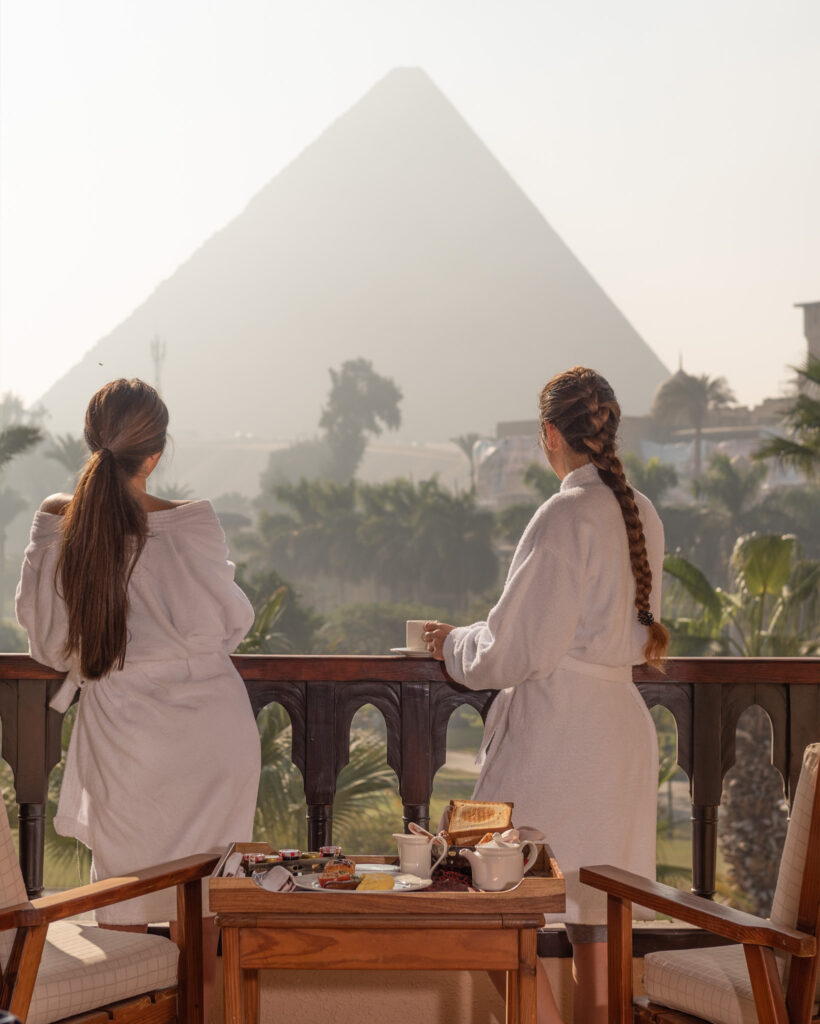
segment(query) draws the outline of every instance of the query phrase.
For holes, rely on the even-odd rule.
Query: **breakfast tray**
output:
[[[209,904],[214,913],[258,915],[263,914],[394,914],[398,911],[408,915],[438,912],[456,914],[461,910],[491,914],[514,914],[523,912],[560,913],[565,909],[565,885],[563,875],[549,846],[544,844],[533,868],[515,888],[501,892],[432,892],[425,890],[410,892],[350,891],[324,890],[317,892],[299,890],[286,893],[265,891],[250,878],[214,877],[210,879]],[[229,853],[270,853],[274,850],[268,843],[233,843]],[[399,858],[389,855],[347,855],[358,864],[397,864]]]

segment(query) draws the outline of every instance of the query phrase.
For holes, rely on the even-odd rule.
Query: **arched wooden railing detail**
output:
[[[469,704],[485,717],[495,693],[467,691],[452,682],[438,661],[396,657],[235,656],[255,713],[274,701],[282,705],[291,719],[293,739],[292,760],[302,773],[308,807],[307,846],[314,849],[332,838],[332,806],[337,778],[348,759],[351,722],[359,708],[372,703],[386,720],[387,762],[397,774],[404,819],[427,823],[434,775],[445,762],[448,719],[460,705]],[[773,721],[773,763],[785,780],[789,796],[797,782],[804,746],[820,739],[820,659],[670,658],[665,675],[641,665],[632,674],[648,706],[662,705],[672,713],[678,728],[678,762],[690,780],[693,828],[693,890],[708,897],[714,893],[718,812],[724,776],[734,762],[735,728],[745,709],[759,704]],[[2,723],[2,756],[12,767],[20,813],[20,855],[27,886],[32,895],[41,890],[47,777],[60,758],[60,715],[47,707],[63,676],[22,655],[2,654],[0,658],[0,719]]]

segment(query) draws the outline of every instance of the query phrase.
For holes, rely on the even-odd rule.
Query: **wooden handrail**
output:
[[[386,656],[239,655],[232,659],[246,685],[255,714],[270,703],[281,703],[290,715],[293,735],[293,760],[303,774],[308,808],[308,849],[331,841],[332,807],[338,774],[347,762],[351,722],[358,708],[373,703],[385,718],[388,762],[397,774],[405,821],[429,822],[429,802],[435,774],[445,761],[447,724],[454,710],[467,703],[485,717],[496,691],[468,691],[452,682],[439,661]],[[794,792],[806,744],[820,740],[820,658],[674,658],[667,661],[665,674],[641,665],[632,675],[648,707],[662,705],[673,715],[678,731],[678,763],[690,780],[693,828],[693,891],[706,897],[714,894],[718,813],[724,776],[734,763],[734,738],[739,716],[755,703],[767,712],[773,724],[773,763],[784,778],[789,796]],[[63,676],[25,655],[0,653],[0,718],[2,722],[2,756],[13,768],[20,823],[20,855],[29,895],[37,895],[42,886],[42,858],[48,773],[60,758],[60,715],[47,707]]]

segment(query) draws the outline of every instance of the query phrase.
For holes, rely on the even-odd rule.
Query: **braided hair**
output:
[[[626,528],[631,567],[635,583],[635,605],[638,621],[648,629],[649,635],[643,653],[647,663],[659,666],[667,651],[669,632],[661,623],[654,620],[649,603],[652,586],[652,574],[648,559],[643,528],[633,491],[626,479],[621,462],[616,453],[616,436],[621,414],[620,407],[608,382],[593,369],[574,367],[550,379],[541,392],[539,406],[542,436],[546,429],[546,423],[552,423],[573,451],[588,455],[603,482],[612,490],[619,504]]]

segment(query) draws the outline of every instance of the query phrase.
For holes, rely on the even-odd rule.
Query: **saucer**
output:
[[[432,658],[433,656],[431,652],[424,650],[420,650],[403,647],[390,648],[390,653],[399,654],[409,658]]]

